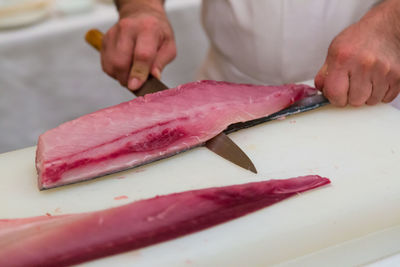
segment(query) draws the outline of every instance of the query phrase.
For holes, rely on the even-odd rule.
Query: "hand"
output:
[[[101,61],[103,70],[109,75],[119,81],[122,86],[126,86],[130,89],[135,90],[139,88],[147,78],[150,73],[157,78],[160,79],[163,68],[176,57],[176,49],[173,32],[165,13],[162,0],[136,0],[134,1],[119,1],[119,7],[120,19],[105,35],[103,39],[101,54]]]
[[[360,21],[352,25],[339,34],[332,42],[328,50],[328,54],[324,64],[315,78],[315,84],[317,88],[321,90],[331,103],[337,106],[345,106],[349,104],[353,106],[360,106],[364,104],[372,105],[382,102],[390,102],[399,94],[400,86],[400,1],[396,0],[388,0],[370,10]]]

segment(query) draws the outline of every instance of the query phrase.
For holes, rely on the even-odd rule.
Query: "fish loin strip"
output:
[[[202,189],[171,194],[138,201],[118,207],[93,212],[56,216],[44,216],[22,219],[0,220],[0,234],[0,266],[66,266],[139,248],[175,238],[204,229],[228,221],[273,204],[299,193],[331,183],[329,179],[314,175],[280,180],[272,180],[220,187]]]
[[[263,86],[211,81],[200,81],[182,85],[175,88],[136,98],[130,101],[95,112],[65,123],[44,133],[39,137],[36,156],[36,166],[38,174],[38,184],[40,189],[44,189],[85,180],[148,163],[177,153],[202,144],[227,128],[230,124],[252,120],[270,115],[315,92],[314,88],[304,85]]]

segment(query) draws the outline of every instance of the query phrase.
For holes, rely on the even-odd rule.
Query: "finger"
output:
[[[117,28],[113,27],[109,29],[109,30],[104,36],[102,42],[102,48],[100,51],[101,57],[101,63],[103,71],[109,75],[110,76],[114,78],[114,70],[111,62],[112,56],[111,52],[112,52],[114,45],[116,37],[116,29]]]
[[[343,69],[336,68],[331,71],[328,66],[329,71],[324,81],[323,93],[327,98],[333,105],[343,107],[347,105],[348,99],[349,79],[348,72]]]
[[[390,86],[390,87],[383,99],[382,102],[386,103],[390,103],[391,102],[398,96],[400,90],[399,85],[399,84],[395,87]]]
[[[174,40],[168,40],[170,41],[165,41],[160,48],[157,54],[153,64],[151,72],[156,78],[161,79],[161,73],[165,66],[173,60],[176,56],[176,46]]]
[[[116,40],[113,52],[112,59],[114,69],[116,77],[122,86],[127,86],[129,76],[130,68],[132,65],[134,49],[135,49],[135,31],[128,32],[120,27],[118,30],[118,34]]]
[[[392,68],[390,72],[388,73],[387,78],[389,82],[389,89],[386,93],[382,101],[382,102],[387,103],[388,103],[394,100],[399,93],[400,89],[400,70],[395,68]]]
[[[314,82],[316,88],[321,91],[323,90],[325,77],[327,76],[328,72],[327,73],[328,66],[329,65],[325,62],[323,66],[320,69],[318,73],[315,77]]]
[[[350,74],[350,82],[348,98],[348,103],[353,106],[357,107],[362,105],[366,103],[367,100],[371,97],[372,91],[372,82],[368,72],[360,69],[356,70]]]
[[[116,72],[115,77],[116,75],[116,78],[123,87],[127,87],[128,83],[129,72],[125,72],[126,71],[122,72]]]
[[[133,64],[129,75],[128,88],[132,90],[136,90],[146,81],[150,71],[150,69],[154,61],[159,43],[159,39],[154,32],[144,32],[139,34],[136,40],[134,53],[133,58]]]
[[[370,97],[365,104],[370,105],[374,105],[382,101],[384,97],[389,89],[389,85],[387,79],[388,68],[382,65],[376,67],[373,72],[372,87],[372,92]]]

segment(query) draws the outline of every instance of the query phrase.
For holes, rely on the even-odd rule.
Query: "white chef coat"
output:
[[[314,78],[325,59],[329,45],[335,36],[348,26],[360,19],[378,0],[203,0],[202,14],[203,24],[210,41],[210,46],[208,54],[200,70],[199,78],[204,79],[222,80],[243,83],[272,84],[280,84],[308,80]]]

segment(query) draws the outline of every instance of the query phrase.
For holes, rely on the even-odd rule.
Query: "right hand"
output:
[[[103,39],[101,54],[101,61],[103,70],[109,75],[119,81],[122,86],[126,86],[131,90],[136,90],[147,80],[149,73],[159,79],[161,78],[161,72],[165,66],[175,58],[176,54],[176,47],[173,32],[166,15],[163,5],[162,0],[137,0],[135,1],[126,1],[119,7],[120,17],[118,22],[108,30]]]

